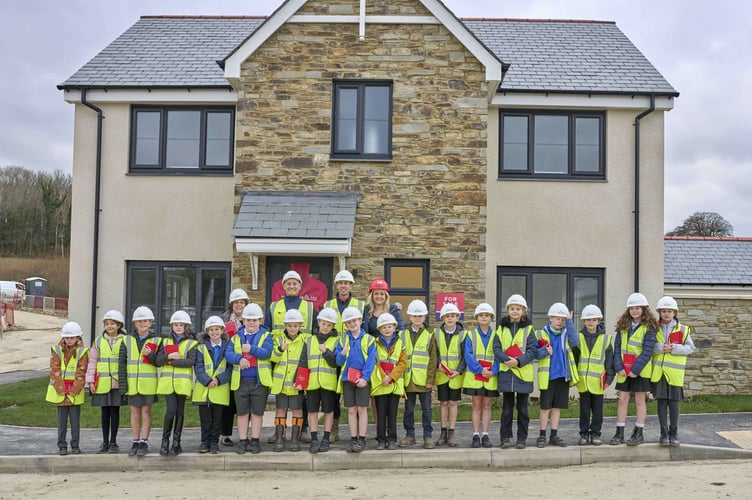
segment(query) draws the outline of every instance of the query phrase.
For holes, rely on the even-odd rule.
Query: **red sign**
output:
[[[445,304],[454,304],[460,312],[460,320],[464,319],[464,293],[437,293],[436,298],[436,320],[440,322],[440,311]]]

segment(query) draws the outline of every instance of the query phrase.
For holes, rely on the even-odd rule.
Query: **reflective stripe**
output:
[[[455,334],[451,335],[449,345],[446,344],[445,332],[440,327],[434,330],[433,335],[436,339],[437,343],[438,362],[444,362],[449,369],[457,370],[462,358],[460,350],[462,347],[463,330],[458,330]],[[459,375],[451,379],[441,370],[436,370],[436,385],[449,384],[450,389],[461,389],[463,385],[464,376]]]
[[[502,349],[505,351],[514,344],[518,346],[524,353],[527,347],[527,339],[533,329],[534,328],[530,325],[517,329],[513,337],[509,327],[501,327],[497,328],[497,335],[499,336]],[[499,372],[505,372],[511,370],[515,376],[524,382],[533,383],[534,379],[534,369],[532,363],[528,363],[522,367],[515,367],[511,368],[503,363],[499,363]]]
[[[472,350],[476,360],[481,361],[494,362],[493,345],[493,338],[496,334],[496,331],[491,331],[488,345],[484,347],[480,333],[477,327],[472,330],[472,335],[468,334],[467,338],[471,339],[472,345]],[[477,380],[474,373],[468,369],[463,376],[463,388],[483,388],[494,391],[498,390],[497,376],[493,375],[486,381]]]
[[[569,386],[577,385],[580,379],[578,367],[575,361],[574,356],[570,347],[566,333],[562,333],[564,336],[563,340],[568,364],[570,377]],[[539,390],[547,390],[549,383],[551,356],[548,356],[538,361],[538,378]],[[536,338],[546,340],[551,346],[549,334],[545,329],[541,329],[536,334]]]
[[[620,336],[622,351],[622,362],[624,353],[633,354],[638,358],[642,352],[642,345],[644,337],[647,332],[647,328],[644,324],[640,324],[630,337],[628,328],[621,331]],[[651,358],[646,364],[640,372],[639,376],[643,378],[651,379],[653,368],[653,363]],[[627,376],[617,375],[617,382],[620,383],[626,382]]]
[[[60,361],[61,371],[61,378],[64,382],[67,381],[75,382],[78,363],[88,351],[88,348],[80,347],[75,349],[67,364],[65,363],[63,351],[60,345],[56,345],[51,348],[58,357]],[[53,381],[51,377],[46,392],[45,400],[50,403],[57,404],[63,403],[67,396],[74,405],[80,405],[84,403],[85,393],[84,389],[74,396],[62,394],[58,394],[55,389]]]
[[[601,395],[605,393],[605,389],[602,384],[602,377],[605,372],[605,360],[606,352],[611,344],[611,336],[608,334],[598,334],[591,350],[588,348],[587,341],[585,334],[579,332],[580,344],[580,359],[578,365],[578,370],[580,377],[578,384],[578,391],[582,393],[587,392],[596,395]]]

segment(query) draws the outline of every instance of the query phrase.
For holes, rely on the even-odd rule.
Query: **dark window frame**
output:
[[[393,148],[393,104],[394,86],[392,81],[386,80],[334,80],[332,90],[332,115],[331,138],[331,149],[330,158],[336,160],[391,160]],[[387,146],[388,151],[383,153],[364,153],[365,107],[365,91],[366,87],[385,87],[389,88],[388,116],[389,116],[387,133],[388,137]],[[356,89],[358,93],[358,99],[356,117],[358,133],[356,139],[356,146],[354,150],[337,150],[338,115],[337,117],[338,89]]]
[[[169,175],[178,174],[176,175],[233,174],[234,168],[235,109],[233,106],[169,106],[143,105],[132,105],[131,110],[130,139],[129,148],[129,173]],[[168,114],[172,111],[197,111],[201,112],[200,124],[198,168],[175,168],[166,166],[167,154],[167,140]],[[136,149],[137,117],[139,112],[158,112],[160,116],[159,135],[159,148],[157,165],[140,165],[136,163]],[[207,115],[213,113],[230,113],[230,126],[227,165],[206,165],[207,125]]]
[[[499,140],[498,175],[500,179],[535,179],[558,180],[605,180],[606,176],[606,113],[602,111],[568,110],[542,110],[511,109],[499,112]],[[566,116],[568,120],[567,149],[567,173],[535,173],[534,157],[535,139],[535,116]],[[599,168],[597,172],[575,171],[576,153],[576,118],[599,118]],[[503,162],[504,158],[504,117],[527,117],[527,170],[505,170]]]
[[[385,279],[390,286],[390,295],[424,295],[426,306],[430,305],[430,259],[384,259],[384,273]],[[423,274],[423,282],[421,288],[396,288],[391,286],[391,279],[392,269],[400,267],[422,267],[424,271]]]

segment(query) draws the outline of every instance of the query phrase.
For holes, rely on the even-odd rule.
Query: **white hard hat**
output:
[[[283,319],[283,323],[305,323],[301,312],[297,309],[291,309],[286,311]]]
[[[460,313],[458,308],[455,304],[451,303],[445,303],[442,307],[440,313],[440,318],[442,318],[447,314],[453,313],[459,315]]]
[[[644,294],[638,293],[632,293],[628,298],[626,304],[626,308],[637,306],[650,307],[647,299]]]
[[[242,289],[239,288],[237,289],[232,290],[229,296],[229,302],[231,303],[237,300],[243,300],[248,301],[250,300],[246,292]]]
[[[513,294],[508,298],[506,302],[505,307],[509,307],[511,305],[518,305],[528,309],[528,306],[526,300],[522,295],[518,294]]]
[[[555,303],[550,306],[548,311],[547,316],[552,317],[568,317],[569,314],[569,310],[565,304],[561,303]]]
[[[338,321],[339,317],[338,312],[334,309],[329,307],[327,308],[323,308],[318,314],[317,319],[326,321],[335,325]]]
[[[351,283],[354,283],[354,278],[352,274],[348,271],[346,270],[341,270],[343,271],[339,271],[335,277],[334,282],[336,283],[342,281],[347,281]]]
[[[676,301],[673,297],[669,296],[664,296],[658,300],[656,307],[657,310],[664,309],[671,309],[678,312],[678,305]]]
[[[121,324],[124,324],[124,318],[121,312],[117,310],[110,310],[105,313],[103,317],[103,321],[106,320],[112,320],[117,322]]]
[[[421,316],[428,315],[428,310],[426,304],[421,300],[417,299],[410,302],[407,309],[407,314],[414,316]]]
[[[207,331],[210,327],[214,326],[218,326],[223,328],[224,330],[225,326],[225,322],[224,322],[221,317],[214,315],[206,319],[204,327]]]
[[[135,309],[132,317],[133,321],[146,320],[154,320],[155,318],[153,311],[149,307],[145,306],[140,306]]]
[[[598,306],[591,304],[584,306],[581,315],[581,320],[592,319],[603,319],[603,315],[602,312]]]
[[[383,313],[378,317],[377,322],[377,327],[379,329],[383,326],[388,324],[392,324],[396,326],[398,325],[396,318],[392,314],[388,313]]]
[[[299,273],[293,270],[290,270],[285,273],[282,279],[282,283],[284,284],[288,279],[294,279],[298,281],[298,282],[302,284],[302,279]]]
[[[347,322],[354,319],[362,319],[363,316],[359,309],[355,307],[350,306],[345,308],[342,314],[342,321]]]
[[[474,317],[476,317],[480,314],[482,313],[486,313],[490,314],[494,319],[495,315],[493,307],[490,304],[486,303],[480,303],[476,308],[474,313]]]
[[[263,319],[264,315],[262,308],[258,304],[254,303],[250,303],[245,306],[241,315],[243,319]]]
[[[65,338],[68,337],[83,337],[82,327],[77,323],[72,321],[64,324],[61,330],[61,337]]]
[[[181,323],[189,325],[192,325],[191,319],[188,313],[182,310],[178,310],[172,314],[169,324],[177,323]]]

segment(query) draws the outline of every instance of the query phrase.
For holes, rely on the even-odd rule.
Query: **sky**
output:
[[[752,136],[749,129],[752,124],[752,2],[725,0],[714,1],[680,0],[443,0],[458,17],[612,20],[680,93],[673,110],[665,115],[665,231],[671,230],[694,212],[718,212],[734,226],[734,236],[752,237]],[[18,165],[34,170],[72,171],[73,105],[66,103],[56,87],[144,15],[270,15],[283,0],[110,0],[93,2],[89,0],[1,0],[0,5],[0,166]]]

